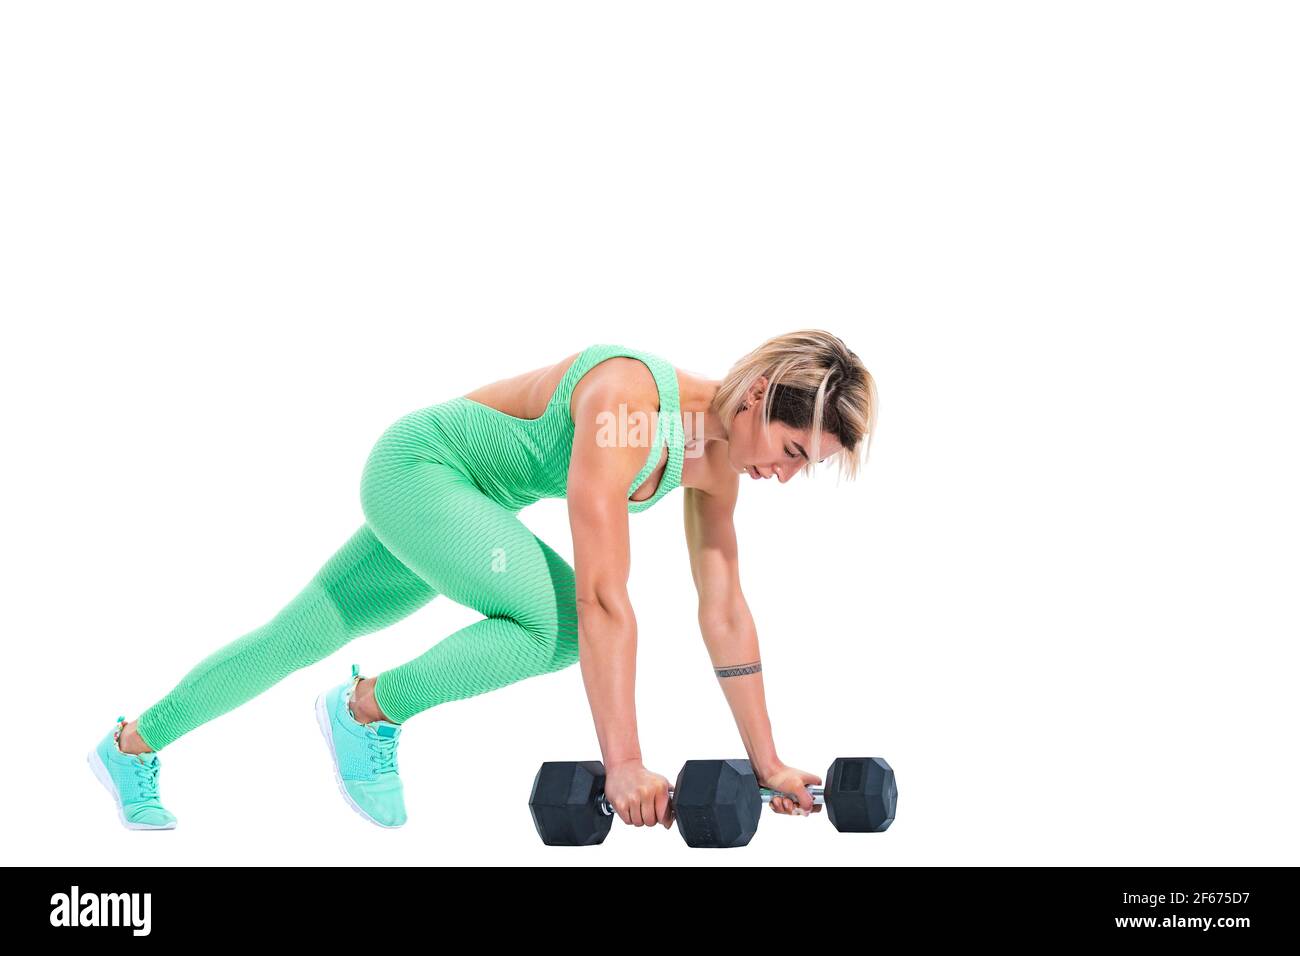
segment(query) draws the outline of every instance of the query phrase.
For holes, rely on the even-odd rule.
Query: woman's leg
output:
[[[362,503],[368,523],[385,547],[437,592],[485,614],[485,618],[449,635],[421,656],[375,676],[374,699],[387,719],[398,724],[437,704],[481,694],[525,678],[561,669],[578,661],[577,619],[574,573],[570,565],[523,524],[515,513],[488,497],[462,473],[400,438],[377,445],[362,476]]]
[[[325,658],[356,637],[387,627],[428,603],[438,593],[387,550],[365,524],[335,554],[296,597],[268,623],[215,651],[187,673],[171,692],[141,714],[134,729],[148,749],[159,750],[196,727],[243,704],[294,671]]]

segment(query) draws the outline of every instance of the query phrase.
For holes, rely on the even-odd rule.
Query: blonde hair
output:
[[[805,473],[811,475],[820,457],[821,436],[824,430],[835,436],[843,448],[833,456],[839,460],[840,473],[854,479],[868,458],[877,415],[878,399],[874,380],[858,356],[835,335],[820,329],[804,329],[769,339],[731,366],[711,404],[728,429],[759,376],[767,379],[762,410],[762,427],[766,430],[773,419],[796,428],[811,428],[812,444]]]

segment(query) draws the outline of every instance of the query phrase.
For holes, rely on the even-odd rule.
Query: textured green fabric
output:
[[[269,622],[210,654],[139,718],[138,732],[155,752],[205,722],[244,703],[299,668],[320,661],[356,637],[379,630],[411,614],[440,593],[486,617],[450,635],[416,658],[376,676],[375,697],[386,717],[397,723],[438,704],[471,696],[576,663],[578,654],[574,571],[568,562],[518,520],[517,511],[540,498],[564,498],[574,430],[568,404],[575,385],[597,362],[619,355],[644,361],[659,385],[660,413],[646,463],[629,487],[629,495],[654,471],[666,443],[668,464],[652,499],[627,503],[630,514],[645,510],[680,484],[684,446],[675,369],[649,352],[600,343],[584,350],[570,366],[540,419],[519,419],[462,396],[409,413],[390,425],[372,448],[361,477],[361,502],[366,521],[285,608]]]

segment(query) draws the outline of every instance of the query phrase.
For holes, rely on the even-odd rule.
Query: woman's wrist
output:
[[[759,759],[751,759],[751,766],[760,779],[766,778],[785,765],[774,753]]]

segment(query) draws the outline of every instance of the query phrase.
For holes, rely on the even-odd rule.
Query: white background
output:
[[[1297,21],[1293,6],[1267,3],[750,3],[7,4],[0,18],[0,306],[3,310],[6,861],[33,864],[435,863],[664,864],[1295,864],[1297,621]],[[270,619],[360,524],[359,470],[377,435],[399,415],[609,340],[649,350],[713,379],[769,336],[809,326],[831,329],[864,359],[881,389],[879,430],[862,480],[744,483],[737,519],[744,587],[757,622],[778,754],[819,775],[836,755],[884,755],[898,773],[898,819],[884,835],[838,835],[825,819],[766,816],[748,849],[694,853],[672,832],[616,826],[603,847],[564,851],[539,844],[525,802],[540,761],[599,757],[578,667],[425,712],[408,722],[399,751],[410,822],[389,832],[362,821],[340,798],[311,708],[320,689],[399,664],[479,615],[444,599],[306,669],[164,749],[161,789],[177,830],[128,833],[84,757],[120,713],[135,718],[205,655]],[[686,758],[744,755],[697,630],[678,492],[632,520],[641,745],[648,765],[672,779]],[[571,560],[564,501],[527,508],[523,520]]]

